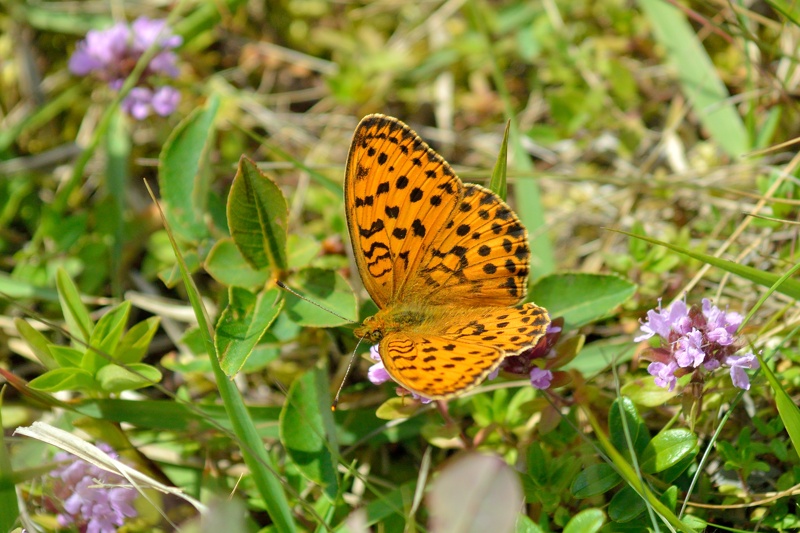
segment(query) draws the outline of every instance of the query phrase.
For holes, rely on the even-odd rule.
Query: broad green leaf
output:
[[[643,472],[650,473],[660,472],[683,460],[688,456],[692,456],[698,454],[698,440],[696,435],[687,429],[669,429],[658,434],[650,441],[642,455],[641,462],[641,468]]]
[[[287,269],[287,254],[286,250],[288,215],[287,203],[279,188],[269,176],[262,172],[252,160],[242,156],[228,197],[227,208],[229,229],[235,243],[245,260],[256,270],[261,270],[269,266],[281,271]]]
[[[81,367],[90,372],[95,373],[109,362],[118,346],[126,326],[131,305],[126,300],[101,317],[95,326],[90,338],[90,348],[86,350]]]
[[[182,121],[172,132],[161,151],[159,159],[159,185],[166,215],[172,230],[188,241],[195,241],[204,237],[208,232],[203,218],[206,211],[208,184],[204,160],[215,134],[214,123],[220,99],[212,94],[205,107],[197,109]]]
[[[330,401],[328,390],[327,374],[318,369],[313,369],[292,383],[280,418],[280,428],[281,442],[292,461],[306,478],[322,486],[330,499],[335,497],[337,488],[336,465],[332,454],[337,454],[335,435],[326,430],[322,412],[330,416]]]
[[[641,377],[630,381],[621,387],[620,392],[636,404],[646,407],[654,407],[662,405],[676,396],[678,393],[674,390],[671,392],[666,388],[661,387],[655,384],[653,377]]]
[[[9,454],[4,440],[3,421],[2,393],[5,389],[0,389],[0,531],[11,531],[12,527],[16,521],[19,515],[18,501],[15,486],[15,477]]]
[[[133,363],[124,367],[114,364],[107,365],[98,371],[96,377],[104,391],[114,393],[146,387],[158,383],[161,379],[161,373],[153,366],[142,363]]]
[[[34,354],[42,365],[49,370],[58,368],[58,365],[50,353],[49,342],[41,333],[30,325],[25,319],[19,318],[15,318],[14,323],[21,337],[27,342]]]
[[[599,530],[605,522],[605,515],[600,509],[588,509],[578,513],[569,521],[563,531],[563,533],[593,533]]]
[[[758,358],[761,370],[762,370],[773,391],[777,408],[786,430],[789,435],[796,452],[800,455],[800,410],[785,390],[772,371],[765,363],[762,357],[758,354],[756,354]]]
[[[646,503],[631,486],[626,486],[614,495],[609,503],[608,512],[610,518],[615,522],[619,522],[623,523],[632,520],[646,510]]]
[[[517,473],[499,457],[472,452],[462,455],[447,463],[434,480],[431,488],[427,495],[427,501],[431,524],[430,533],[509,533],[514,532],[518,512],[523,502],[523,493]]]
[[[581,372],[585,376],[591,376],[614,365],[618,365],[630,360],[637,350],[637,344],[632,342],[632,340],[621,342],[617,340],[600,340],[585,345],[578,355],[572,361],[565,365],[565,369],[575,369]]]
[[[410,417],[418,411],[420,407],[417,402],[412,402],[400,397],[393,397],[382,403],[375,411],[375,416],[382,420],[391,420],[406,419]]]
[[[571,330],[606,316],[617,307],[632,297],[636,290],[636,285],[620,277],[612,275],[576,273],[549,275],[537,281],[527,299],[547,309],[551,317],[563,316],[565,320],[565,329]]]
[[[160,324],[160,317],[153,316],[137,324],[126,333],[119,344],[114,354],[114,360],[119,363],[125,364],[138,363],[146,354],[151,341],[155,334]]]
[[[507,121],[502,143],[499,151],[497,160],[493,169],[489,188],[502,199],[505,200],[507,195],[507,157],[509,133],[511,122]]]
[[[59,268],[56,277],[56,283],[61,306],[70,334],[83,343],[88,343],[92,331],[94,326],[91,319],[88,311],[82,302],[77,288],[67,273],[63,268]]]
[[[619,230],[612,230],[620,233],[662,246],[692,258],[699,260],[766,287],[772,287],[782,276],[744,265],[740,265],[734,262],[714,257],[704,253],[696,252],[668,243],[642,235],[637,235]],[[800,300],[800,282],[792,279],[787,279],[776,288],[776,290],[796,300]]]
[[[650,439],[650,435],[645,423],[637,411],[635,406],[629,398],[623,396],[616,399],[612,404],[609,411],[609,437],[614,446],[620,451],[624,453],[629,449],[628,443],[622,423],[622,418],[621,411],[625,416],[625,420],[626,424],[634,450],[637,454],[641,454],[647,445]]]
[[[545,533],[545,531],[537,524],[531,520],[528,516],[520,514],[517,518],[516,528],[515,533]]]
[[[252,289],[263,286],[269,279],[269,272],[265,270],[255,270],[244,258],[232,238],[225,238],[216,242],[206,258],[204,265],[205,270],[217,281],[223,285],[241,287]]]
[[[750,150],[751,146],[747,130],[727,89],[717,74],[717,70],[683,12],[670,3],[659,0],[639,0],[640,5],[650,21],[655,37],[666,50],[669,61],[673,64],[679,77],[683,91],[689,98],[700,121],[719,145],[733,158],[737,159]]]
[[[344,277],[336,271],[314,268],[309,268],[298,271],[287,280],[287,285],[309,300],[325,308],[325,310],[299,298],[290,293],[286,295],[286,313],[291,320],[301,325],[315,327],[335,327],[355,322],[357,317],[357,300],[352,288]],[[337,314],[344,318],[338,317],[330,312]]]
[[[284,304],[283,291],[276,287],[260,293],[254,294],[242,288],[231,287],[229,291],[229,303],[221,315],[217,325],[214,339],[217,354],[222,368],[226,375],[233,376],[240,371],[256,345],[278,315]]]
[[[319,255],[322,248],[321,243],[313,237],[305,235],[300,236],[291,233],[288,237],[287,247],[288,249],[288,265],[290,270],[297,270],[308,267],[312,260]]]
[[[79,368],[62,368],[49,371],[41,375],[29,382],[28,386],[33,389],[42,391],[53,392],[68,390],[92,391],[97,389],[99,385],[94,379],[90,373]]]
[[[600,463],[589,466],[580,472],[573,481],[570,490],[574,497],[581,499],[600,494],[604,494],[620,483],[621,478],[612,466],[605,463]]]

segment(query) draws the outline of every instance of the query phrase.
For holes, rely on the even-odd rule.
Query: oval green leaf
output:
[[[204,263],[205,270],[217,281],[227,286],[233,286],[254,289],[264,285],[269,280],[269,272],[265,270],[256,270],[245,260],[232,238],[225,238],[218,241],[212,248]]]
[[[581,499],[596,495],[605,493],[615,487],[621,480],[615,469],[611,466],[605,463],[591,465],[579,473],[574,480],[570,489],[571,493],[577,498]]]
[[[533,287],[527,299],[547,309],[551,317],[563,316],[565,320],[565,329],[572,329],[585,325],[608,315],[618,306],[625,302],[633,296],[637,286],[633,283],[620,277],[613,275],[578,273],[554,274],[540,279]]]
[[[626,486],[616,493],[609,503],[608,512],[610,518],[615,522],[625,523],[632,520],[641,514],[646,508],[645,502],[632,487]]]
[[[696,435],[687,429],[670,429],[660,433],[653,438],[645,449],[642,455],[641,470],[647,473],[660,472],[679,462],[689,456],[698,452],[698,441]]]
[[[323,309],[290,293],[286,295],[286,308],[287,315],[292,321],[303,326],[318,327],[335,327],[355,322],[357,315],[357,301],[354,291],[345,278],[336,271],[314,268],[309,268],[299,271],[288,279],[287,285],[309,300],[325,308]]]
[[[605,515],[600,509],[588,509],[580,512],[571,519],[563,530],[563,533],[593,533],[599,530],[605,522]]]

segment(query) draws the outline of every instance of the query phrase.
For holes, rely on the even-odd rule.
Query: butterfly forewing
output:
[[[356,259],[365,286],[375,302],[382,308],[399,297],[404,282],[414,273],[423,255],[428,251],[439,230],[445,226],[461,196],[463,186],[445,161],[425,144],[413,131],[395,119],[379,115],[370,115],[363,119],[356,130],[348,159],[345,184],[345,201],[349,229]]]
[[[528,246],[527,233],[516,215],[497,195],[479,185],[467,184],[450,220],[439,233],[428,252],[424,254],[416,276],[409,284],[406,293],[425,293],[425,300],[431,304],[458,304],[475,306],[504,305],[515,305],[526,296],[530,253]]]

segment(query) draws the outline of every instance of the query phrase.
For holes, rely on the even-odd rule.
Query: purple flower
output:
[[[759,367],[759,361],[753,353],[748,353],[742,356],[736,356],[728,357],[725,362],[730,368],[730,374],[732,382],[737,387],[746,390],[750,390],[750,384],[748,375],[744,371],[744,369],[755,369]]]
[[[98,485],[111,485],[125,483],[125,478],[108,472],[65,453],[58,453],[55,458],[60,461],[72,459],[71,463],[53,470],[51,474],[56,481],[54,493],[63,499],[63,512],[58,514],[57,521],[63,527],[74,525],[80,530],[84,530],[88,533],[115,533],[118,527],[124,524],[126,518],[137,516],[137,512],[131,504],[138,494],[134,489],[122,487],[103,487]],[[119,456],[107,445],[101,443],[97,446],[115,459]]]
[[[673,390],[678,377],[694,372],[694,380],[699,380],[703,371],[711,372],[723,366],[730,367],[731,379],[736,387],[749,389],[749,380],[744,370],[758,367],[751,353],[740,357],[733,356],[742,347],[735,334],[743,322],[743,317],[738,313],[720,310],[707,299],[703,299],[701,308],[695,305],[688,309],[683,301],[675,302],[668,310],[661,309],[660,301],[657,309],[648,311],[646,320],[641,326],[643,335],[636,337],[635,342],[659,336],[659,347],[649,347],[643,355],[652,361],[647,371],[655,377],[656,384]]]
[[[677,348],[674,353],[675,359],[679,366],[684,368],[689,367],[695,368],[701,364],[705,358],[705,354],[703,350],[703,335],[698,329],[692,329],[692,331],[680,338],[677,342]]]
[[[648,311],[647,316],[647,321],[642,323],[640,329],[644,333],[633,340],[637,342],[648,339],[656,335],[666,339],[670,334],[673,329],[677,332],[682,333],[688,332],[689,325],[688,318],[688,311],[685,302],[679,300],[673,304],[666,310],[661,309],[661,302],[659,298],[659,305],[657,309]]]
[[[379,385],[392,379],[385,367],[381,359],[378,351],[379,345],[373,345],[370,349],[370,358],[377,362],[368,369],[368,380],[375,385]]]
[[[661,387],[668,388],[670,392],[672,392],[677,382],[676,376],[673,374],[678,368],[677,363],[673,362],[666,364],[659,362],[653,362],[648,367],[648,372],[655,377],[655,384]]]
[[[541,390],[549,388],[553,378],[553,374],[550,370],[546,370],[536,367],[534,367],[530,372],[530,378],[532,386],[537,389]]]
[[[119,23],[105,30],[90,30],[85,39],[79,43],[69,61],[69,69],[73,74],[81,76],[92,74],[109,85],[112,90],[119,90],[144,52],[153,45],[161,49],[151,60],[140,77],[138,86],[131,90],[122,103],[123,110],[139,121],[154,113],[165,117],[175,111],[180,100],[180,95],[177,90],[167,85],[156,86],[154,78],[161,76],[176,78],[179,74],[176,55],[171,50],[182,44],[182,37],[173,34],[164,20],[156,20],[140,17],[130,25]]]

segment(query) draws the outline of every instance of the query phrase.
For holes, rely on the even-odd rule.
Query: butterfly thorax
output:
[[[459,323],[465,323],[470,319],[478,317],[491,308],[478,308],[466,306],[461,307],[434,305],[407,304],[388,307],[365,319],[362,326],[353,331],[356,337],[363,338],[373,343],[379,343],[386,335],[397,332],[423,335],[428,334],[443,334],[448,328],[448,324]]]

